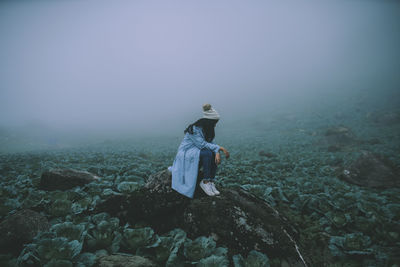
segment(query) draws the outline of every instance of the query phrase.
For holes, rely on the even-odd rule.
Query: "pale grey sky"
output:
[[[314,99],[348,91],[371,90],[392,90],[400,85],[400,3],[395,1],[269,1],[204,0],[200,1],[0,1],[0,125],[20,124],[35,121],[57,128],[115,130],[128,128],[135,123],[138,129],[155,129],[161,125],[181,128],[201,115],[201,105],[209,101],[221,114],[221,119],[230,119],[300,104],[309,105]]]

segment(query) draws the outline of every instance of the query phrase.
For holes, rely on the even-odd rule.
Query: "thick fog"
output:
[[[202,116],[201,104],[210,103],[221,114],[220,126],[257,117],[265,118],[277,111],[315,109],[366,96],[378,99],[392,98],[400,88],[400,3],[395,1],[228,1],[0,1],[0,126],[4,129],[42,129],[67,134],[98,134],[106,137],[148,134],[161,134],[182,135],[185,127]]]

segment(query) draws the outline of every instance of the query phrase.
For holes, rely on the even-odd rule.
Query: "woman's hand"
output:
[[[224,148],[225,147],[220,147],[220,151],[221,149],[224,153],[226,158],[228,159],[230,157],[230,153],[228,152],[229,151]]]
[[[216,165],[219,165],[221,161],[220,153],[219,152],[215,154],[215,161]]]

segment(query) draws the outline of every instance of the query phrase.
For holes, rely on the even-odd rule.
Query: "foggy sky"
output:
[[[103,131],[131,129],[137,131],[162,127],[170,130],[176,126],[179,133],[185,125],[201,116],[201,104],[209,102],[221,113],[221,122],[250,116],[254,114],[301,105],[310,105],[316,100],[363,90],[393,90],[400,85],[400,2],[394,1],[228,1],[0,1],[0,125],[14,125],[35,122],[62,129],[94,129]]]

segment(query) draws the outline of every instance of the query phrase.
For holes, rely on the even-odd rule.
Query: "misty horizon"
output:
[[[400,78],[400,34],[398,27],[400,20],[400,3],[390,1],[344,1],[304,2],[280,1],[243,3],[239,1],[197,2],[170,1],[166,2],[108,2],[48,1],[1,1],[0,6],[0,31],[2,35],[0,46],[0,126],[6,128],[41,127],[67,134],[98,134],[108,136],[157,133],[162,130],[165,134],[179,135],[187,125],[202,116],[201,105],[209,102],[221,115],[220,127],[256,118],[268,118],[280,113],[295,113],[353,105],[360,99],[396,107]]]

